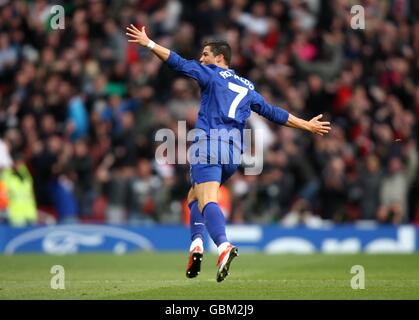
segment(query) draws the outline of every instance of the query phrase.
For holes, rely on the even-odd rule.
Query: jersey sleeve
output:
[[[206,86],[210,79],[212,75],[212,71],[207,67],[194,60],[189,60],[185,59],[180,56],[175,52],[171,50],[169,57],[166,61],[170,68],[185,75],[194,79],[198,81],[199,85],[202,87]]]
[[[280,107],[273,106],[267,103],[261,95],[255,91],[253,93],[252,102],[250,106],[251,110],[255,112],[269,120],[281,125],[284,125],[288,121],[289,115],[288,111],[285,110]]]

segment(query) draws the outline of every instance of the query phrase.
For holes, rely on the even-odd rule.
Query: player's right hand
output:
[[[331,130],[330,123],[331,122],[326,122],[320,121],[323,115],[321,114],[313,118],[309,121],[311,132],[322,136],[325,134],[326,134]]]
[[[130,42],[134,42],[139,44],[143,46],[147,46],[150,41],[145,31],[145,26],[142,27],[140,32],[139,28],[138,30],[132,23],[130,26],[131,27],[126,27],[127,31],[129,31],[125,34],[132,38],[127,41]]]

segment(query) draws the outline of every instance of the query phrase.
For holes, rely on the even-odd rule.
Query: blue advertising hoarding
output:
[[[0,225],[0,252],[4,254],[29,253],[41,253],[61,255],[88,252],[112,252],[116,254],[138,251],[184,251],[189,249],[189,231],[187,227],[181,226],[163,226],[159,225],[135,227],[129,226],[90,224],[76,224],[24,228],[18,229]],[[306,254],[319,252],[324,253],[412,253],[419,250],[418,228],[412,225],[394,226],[379,226],[361,227],[353,225],[341,225],[318,228],[297,227],[287,228],[276,226],[244,225],[228,225],[227,234],[231,242],[239,246],[242,253],[253,251],[271,254],[291,253]],[[206,249],[215,252],[215,246],[207,238]]]

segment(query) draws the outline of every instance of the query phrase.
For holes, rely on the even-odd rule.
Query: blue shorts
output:
[[[190,176],[192,185],[193,185],[205,182],[216,181],[223,185],[235,172],[240,164],[241,156],[241,150],[232,143],[228,143],[220,141],[217,143],[213,141],[207,143],[207,149],[205,150],[200,149],[198,152],[194,152],[196,156],[195,160],[198,159],[198,163],[194,163],[190,160]],[[193,144],[195,151],[206,142],[202,141],[198,141]]]

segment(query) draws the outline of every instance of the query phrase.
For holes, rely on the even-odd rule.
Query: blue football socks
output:
[[[198,206],[198,202],[199,201],[195,200],[188,205],[190,209],[190,225],[191,239],[193,242],[196,238],[200,238],[203,239],[204,237],[205,225],[205,221],[203,215],[199,210]]]
[[[225,218],[218,204],[214,202],[209,202],[204,206],[203,211],[205,223],[208,232],[212,239],[218,247],[221,243],[227,242],[227,239],[225,229]]]

